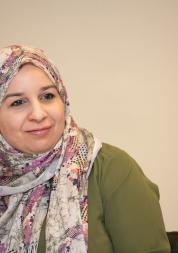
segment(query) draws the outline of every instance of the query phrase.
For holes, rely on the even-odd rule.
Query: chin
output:
[[[23,150],[27,153],[32,154],[39,154],[47,152],[53,149],[56,144],[57,143],[52,143],[50,146],[48,142],[48,145],[43,145],[45,144],[41,145],[35,145],[34,144],[33,148],[28,148],[25,150]],[[35,146],[35,149],[34,147]]]

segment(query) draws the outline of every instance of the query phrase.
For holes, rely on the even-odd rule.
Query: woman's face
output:
[[[9,86],[0,108],[0,131],[3,136],[10,145],[23,152],[31,154],[36,154],[48,151],[56,145],[63,133],[65,122],[64,109],[64,105],[55,86],[45,73],[40,69],[31,64],[25,64],[16,75]]]

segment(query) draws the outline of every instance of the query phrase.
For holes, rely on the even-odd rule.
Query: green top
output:
[[[88,253],[170,253],[170,248],[164,226],[161,212],[159,204],[159,194],[157,186],[150,181],[144,174],[136,162],[125,152],[117,148],[104,143],[94,162],[91,173],[89,177],[88,199],[89,235],[89,244]],[[38,250],[38,253],[44,253],[45,249],[44,228],[41,234]]]

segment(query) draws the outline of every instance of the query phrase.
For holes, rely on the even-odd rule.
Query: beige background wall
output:
[[[43,48],[59,67],[64,81],[68,89],[71,103],[71,109],[77,123],[90,129],[102,140],[118,146],[128,151],[138,162],[149,177],[159,185],[161,196],[161,204],[167,230],[178,230],[178,137],[177,133],[178,123],[178,0],[65,0],[0,0],[0,47],[15,43],[21,43]]]

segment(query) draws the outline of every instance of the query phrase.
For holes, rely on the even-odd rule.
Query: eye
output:
[[[40,100],[42,100],[46,101],[51,100],[55,98],[55,95],[52,93],[44,93],[46,94],[42,94],[40,97]]]
[[[23,105],[25,102],[25,100],[19,99],[17,100],[16,100],[9,105],[12,107],[17,107]]]

